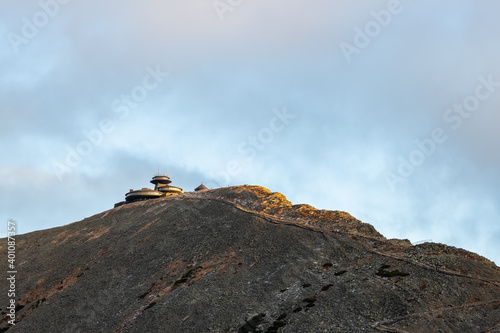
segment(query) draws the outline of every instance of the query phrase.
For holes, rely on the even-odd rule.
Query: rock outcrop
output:
[[[427,243],[415,246],[405,240],[388,240],[369,225],[344,212],[318,210],[308,205],[293,205],[282,195],[257,186],[239,186],[195,192],[124,205],[69,225],[17,236],[16,326],[7,325],[7,293],[0,294],[0,332],[222,332],[315,332],[500,332],[500,269],[491,261],[470,252],[441,244]],[[7,258],[4,238],[0,248],[1,257]]]

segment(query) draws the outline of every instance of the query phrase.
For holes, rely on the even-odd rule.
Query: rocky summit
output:
[[[293,205],[282,195],[257,186],[236,186],[130,203],[65,226],[17,236],[16,261],[17,265],[15,325],[10,325],[7,292],[0,294],[0,332],[156,332],[179,333],[218,332],[222,333],[281,332],[500,332],[500,269],[492,262],[474,253],[442,244],[426,243],[414,246],[407,240],[386,239],[369,224],[363,223],[345,212],[318,210],[308,205]],[[7,258],[7,240],[1,239],[1,258]],[[6,273],[6,260],[2,260],[1,266]],[[8,288],[3,278],[2,291]]]

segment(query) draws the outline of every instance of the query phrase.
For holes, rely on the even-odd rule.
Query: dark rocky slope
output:
[[[500,332],[500,269],[491,262],[475,254],[444,245],[430,243],[414,246],[403,240],[387,240],[372,227],[343,212],[319,211],[308,205],[293,205],[282,195],[260,187],[238,186],[128,204],[62,227],[17,236],[18,292],[17,325],[7,326],[6,307],[8,300],[5,291],[0,294],[1,331],[16,332],[282,332]],[[1,258],[7,258],[4,238],[1,242]]]

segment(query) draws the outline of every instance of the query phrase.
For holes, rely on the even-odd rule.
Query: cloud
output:
[[[499,262],[500,254],[495,246],[499,233],[495,222],[499,218],[498,171],[500,160],[497,129],[500,91],[486,100],[456,131],[443,118],[445,111],[475,92],[479,76],[500,78],[496,63],[500,53],[495,13],[499,4],[489,0],[478,6],[466,1],[429,2],[401,1],[401,11],[348,63],[339,45],[343,42],[354,44],[357,27],[363,30],[378,12],[388,9],[388,2],[307,1],[244,1],[220,19],[211,1],[183,2],[149,0],[141,2],[68,2],[15,54],[7,37],[0,40],[0,77],[1,153],[0,184],[14,194],[2,201],[2,219],[15,218],[26,231],[68,223],[112,207],[128,189],[144,187],[158,167],[166,169],[176,185],[190,189],[202,182],[214,185],[249,183],[267,186],[288,196],[293,202],[310,203],[320,208],[345,210],[376,227],[387,236],[417,240],[431,239],[474,250]],[[385,178],[387,171],[396,172],[400,161],[418,148],[415,140],[427,140],[435,128],[442,128],[449,137],[408,177],[392,191]],[[41,8],[37,2],[20,1],[0,9],[0,34],[21,33],[25,16],[29,21]],[[89,132],[100,130],[102,120],[110,120],[114,128],[90,146],[92,151],[58,181],[53,168],[54,162],[65,163],[70,151],[85,147]],[[158,68],[170,74],[141,101],[135,100],[126,117],[113,104],[142,86],[149,68]],[[297,116],[249,158],[251,137],[258,137],[274,117],[273,110],[285,108]],[[222,176],[231,161],[238,162],[241,170],[228,178]],[[246,144],[246,155],[239,148]],[[34,209],[23,209],[29,203]]]

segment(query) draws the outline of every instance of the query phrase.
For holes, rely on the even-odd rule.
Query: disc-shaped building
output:
[[[147,188],[143,188],[138,190],[131,189],[128,193],[125,194],[125,201],[116,204],[115,207],[125,204],[143,200],[153,199],[168,196],[176,195],[184,193],[183,189],[175,186],[170,185],[171,181],[169,177],[165,175],[156,175],[150,182],[155,185],[154,189]]]

